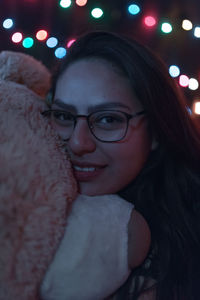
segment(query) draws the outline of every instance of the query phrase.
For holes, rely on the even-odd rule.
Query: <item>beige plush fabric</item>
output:
[[[31,87],[41,95],[45,95],[49,89],[50,75],[45,67],[32,58],[15,53],[5,52],[0,55],[0,110],[0,300],[37,300],[39,287],[49,264],[52,260],[63,236],[66,223],[66,217],[70,209],[70,204],[75,198],[77,194],[77,187],[71,169],[70,163],[62,149],[60,142],[56,136],[47,120],[42,117],[40,112],[45,108],[44,100],[27,87]],[[15,79],[18,83],[6,80]],[[19,84],[20,81],[28,86]],[[20,65],[15,65],[18,60]]]
[[[28,55],[22,53],[9,51],[2,51],[0,54],[0,79],[12,81],[22,84],[26,85],[30,89],[34,91],[34,92],[42,97],[45,96],[50,87],[51,81],[51,76],[47,69],[43,64],[32,57]]]

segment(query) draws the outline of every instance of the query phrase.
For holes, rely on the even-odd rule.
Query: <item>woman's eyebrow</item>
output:
[[[91,112],[101,110],[122,108],[126,109],[131,110],[131,108],[129,106],[119,102],[109,102],[107,103],[103,103],[95,105],[89,106],[88,108],[88,112],[91,113]]]
[[[115,109],[119,108],[128,109],[130,112],[131,108],[129,106],[119,102],[109,102],[107,103],[102,103],[94,105],[89,106],[87,110],[88,110],[88,113],[90,113],[101,110],[111,109]],[[71,104],[64,103],[64,102],[59,99],[55,99],[53,103],[53,105],[59,106],[60,107],[65,110],[75,112],[73,113],[77,113],[77,107]]]
[[[65,103],[59,99],[55,99],[53,102],[53,105],[59,106],[61,108],[68,111],[77,112],[77,110],[75,106],[70,104]]]

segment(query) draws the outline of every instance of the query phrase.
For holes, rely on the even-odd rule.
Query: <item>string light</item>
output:
[[[190,78],[185,75],[180,75],[180,68],[174,64],[169,67],[169,73],[171,77],[175,78],[179,76],[179,84],[183,87],[187,87],[191,90],[196,90],[199,88],[199,84],[198,80],[194,78]],[[34,40],[30,37],[23,39],[23,35],[19,32],[15,32],[11,37],[12,41],[15,43],[19,43],[23,40],[22,42],[23,48],[31,48],[34,44]],[[67,53],[66,48],[70,47],[75,40],[76,39],[70,39],[67,44],[65,49],[64,47],[60,47],[55,50],[55,56],[58,58],[63,58]],[[144,24],[148,27],[152,27],[156,25],[157,21],[155,17],[149,15],[144,18]],[[141,10],[141,9],[138,5],[133,3],[128,6],[128,12],[133,15],[137,15]],[[104,13],[102,9],[96,6],[91,12],[92,17],[97,19],[102,17]],[[47,39],[48,35],[47,30],[39,30],[36,35],[36,37],[39,41],[43,41]],[[164,22],[161,26],[161,31],[165,33],[170,33],[173,29],[172,25],[168,22]],[[182,22],[182,29],[188,31],[192,29],[193,25],[191,21],[185,18]],[[58,39],[54,37],[50,37],[46,42],[47,47],[52,48],[56,47],[58,43]],[[4,20],[2,25],[5,29],[9,29],[13,27],[14,23],[10,17]],[[71,6],[72,2],[71,0],[60,0],[60,5],[64,8]],[[200,39],[200,26],[196,26],[194,29],[194,36]],[[74,0],[78,6],[83,6],[87,4],[88,0]]]
[[[23,37],[22,33],[18,32],[15,32],[12,36],[11,38],[14,43],[20,43],[22,41]]]
[[[58,42],[58,39],[54,37],[51,37],[47,39],[46,44],[49,48],[53,48],[57,46]]]
[[[64,47],[60,47],[56,49],[55,52],[55,56],[60,59],[64,58],[66,56],[67,52],[65,48]]]
[[[168,34],[169,33],[172,31],[172,25],[170,23],[166,22],[165,22],[163,23],[162,23],[161,27],[161,31],[164,33]]]
[[[152,27],[156,25],[156,19],[152,16],[147,16],[144,18],[144,22],[147,27]]]
[[[36,37],[39,41],[43,41],[47,38],[48,34],[46,30],[40,30],[36,33]]]
[[[62,8],[66,8],[70,7],[72,2],[70,1],[72,0],[62,0],[60,1],[60,5]]]
[[[3,27],[6,29],[9,29],[13,27],[14,23],[12,19],[8,18],[9,19],[5,19],[3,23]]]
[[[34,40],[30,37],[28,37],[24,39],[22,43],[23,47],[26,48],[31,48],[33,46],[34,42]]]
[[[131,4],[130,6],[129,4],[128,11],[129,13],[133,15],[137,15],[140,11],[140,7],[139,6],[135,4]]]
[[[198,81],[194,78],[190,78],[189,80],[189,84],[188,88],[191,90],[197,90],[199,86],[199,85]]]
[[[179,76],[180,74],[180,68],[179,67],[175,65],[171,65],[169,68],[169,74],[172,75],[170,76],[174,78]]]
[[[76,4],[79,6],[85,6],[87,4],[87,0],[76,0]]]
[[[194,113],[200,115],[200,101],[196,101],[194,104]]]
[[[95,8],[91,11],[91,15],[95,18],[97,19],[98,18],[102,17],[103,13],[102,9],[100,8]]]
[[[194,28],[194,36],[198,38],[200,38],[200,26],[199,28],[198,26]]]
[[[182,28],[187,31],[191,30],[193,27],[193,25],[191,21],[186,19],[182,21]]]
[[[70,48],[72,44],[76,41],[76,39],[73,39],[69,40],[67,44],[67,48]]]
[[[185,87],[187,87],[189,84],[189,80],[188,76],[184,75],[180,75],[179,80],[179,82],[180,86]]]

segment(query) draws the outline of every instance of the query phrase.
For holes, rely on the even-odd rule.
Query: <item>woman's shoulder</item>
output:
[[[144,260],[148,254],[151,242],[151,233],[148,225],[146,221],[142,215],[137,211],[133,208],[131,215],[128,225],[128,258],[129,266],[131,269],[136,267],[140,265]]]

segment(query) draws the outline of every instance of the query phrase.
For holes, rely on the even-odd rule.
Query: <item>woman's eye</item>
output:
[[[116,120],[116,119],[110,116],[108,116],[101,118],[99,121],[102,123],[112,123],[118,120]]]
[[[73,119],[73,117],[68,113],[56,111],[57,112],[53,112],[53,117],[56,119],[63,121],[72,121]]]
[[[54,113],[54,118],[57,119],[61,120],[65,120],[66,118],[65,114],[61,113]]]
[[[103,116],[99,118],[95,121],[98,123],[104,124],[119,123],[123,122],[123,119],[121,117],[117,116]]]
[[[114,114],[102,114],[96,117],[96,118],[93,122],[93,127],[99,130],[118,130],[122,128],[126,122],[126,120],[122,114],[112,113]]]

